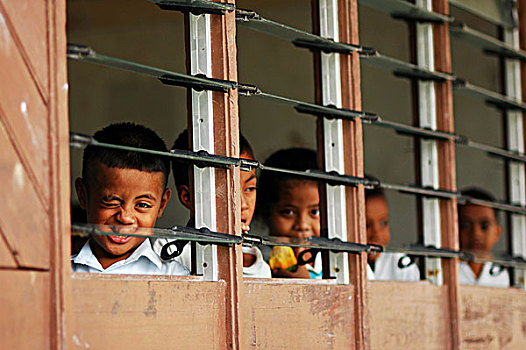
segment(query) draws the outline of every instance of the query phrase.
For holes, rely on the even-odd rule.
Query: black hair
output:
[[[189,173],[189,163],[181,161],[175,158],[172,161],[172,169],[176,188],[184,185],[188,187],[190,182]],[[179,135],[172,146],[172,150],[192,150],[192,147],[190,143],[188,129],[184,129]],[[247,153],[251,158],[255,158],[252,148],[246,138],[240,133],[239,135],[240,141],[240,154]]]
[[[476,187],[468,187],[470,188],[465,188],[460,191],[462,196],[466,196],[472,198],[486,201],[495,202],[495,197],[490,193],[480,188]],[[460,217],[460,210],[465,207],[469,205],[474,205],[469,203],[469,200],[467,203],[458,205],[459,219]],[[492,208],[494,212],[495,216],[495,218],[498,223],[498,211]]]
[[[383,188],[379,187],[374,187],[376,188],[368,189],[366,188],[364,192],[365,192],[365,198],[366,200],[370,198],[377,197],[383,198],[386,199],[385,193]],[[379,179],[373,176],[366,174],[365,173],[364,177],[369,180],[375,181],[379,181]]]
[[[260,175],[258,186],[256,204],[256,215],[266,219],[269,215],[271,206],[279,201],[280,197],[281,187],[286,182],[292,180],[300,180],[311,181],[297,176],[272,172],[263,170]],[[319,169],[317,153],[313,150],[302,148],[281,149],[273,154],[264,162],[265,166],[275,167],[284,169],[302,171]]]
[[[130,169],[134,169],[147,172],[160,172],[164,174],[164,186],[165,188],[170,170],[170,163],[168,158],[161,156],[148,154],[140,152],[120,150],[90,145],[84,151],[82,169],[82,176],[88,184],[89,172],[94,162],[99,162],[111,168]],[[129,122],[111,124],[96,132],[93,136],[96,141],[100,142],[145,149],[167,152],[167,147],[163,140],[152,130],[142,125]]]

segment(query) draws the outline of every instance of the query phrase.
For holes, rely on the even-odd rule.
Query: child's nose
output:
[[[247,210],[249,207],[247,199],[246,199],[244,194],[242,194],[241,197],[241,210],[244,211],[242,210]]]
[[[301,231],[308,231],[310,228],[309,220],[307,216],[308,215],[299,215],[295,223],[296,225],[296,230]]]
[[[116,218],[119,223],[119,224],[126,225],[130,225],[135,223],[135,217],[131,211],[132,210],[130,210],[126,208],[121,208],[121,209],[117,215]]]

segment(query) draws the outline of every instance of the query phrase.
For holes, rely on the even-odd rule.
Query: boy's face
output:
[[[320,236],[320,201],[317,183],[309,181],[295,180],[288,180],[280,186],[279,201],[271,206],[269,221],[270,236],[283,236],[297,238],[307,238],[313,236]],[[295,248],[296,255],[303,249],[301,248]]]
[[[385,248],[388,244],[390,240],[389,221],[389,214],[387,202],[385,198],[380,196],[375,196],[367,199],[366,202],[366,220],[367,242],[371,244],[375,244],[380,245]],[[369,260],[374,261],[379,255],[379,254],[369,256]]]
[[[129,233],[137,227],[144,227],[149,228],[154,227],[157,218],[161,216],[170,197],[171,193],[169,189],[164,190],[164,174],[160,172],[147,172],[134,169],[127,169],[111,168],[97,161],[91,168],[89,180],[78,178],[75,183],[80,206],[86,210],[88,223],[107,225],[117,225],[130,227]],[[117,261],[127,258],[145,239],[144,237],[120,236],[92,236],[96,244],[91,246],[102,265],[101,259],[111,262],[108,266]]]
[[[249,172],[241,172],[240,176],[241,190],[241,226],[243,233],[247,233],[250,229],[250,224],[253,217],[254,212],[256,203],[256,197],[257,179],[255,170]],[[245,152],[240,155],[241,158],[250,159],[254,158]]]
[[[466,250],[484,252],[490,252],[495,243],[499,240],[502,231],[502,227],[498,223],[496,219],[495,210],[491,208],[475,205],[465,205],[459,211],[459,223],[460,243],[461,249]]]

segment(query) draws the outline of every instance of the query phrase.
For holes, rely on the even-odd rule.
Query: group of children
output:
[[[179,201],[192,213],[193,204],[190,189],[189,164],[176,159],[171,162],[165,157],[150,154],[91,146],[84,150],[81,178],[76,179],[75,186],[80,206],[85,210],[88,224],[117,225],[119,234],[133,234],[139,228],[152,228],[163,212],[172,193],[167,184],[171,166]],[[243,233],[248,233],[255,213],[268,227],[269,235],[299,240],[320,235],[320,197],[317,182],[294,176],[262,171],[259,181],[254,171],[241,173],[241,225]],[[163,248],[170,253],[176,248],[173,239],[145,239],[147,237],[115,235],[93,235],[72,258],[72,271],[120,274],[153,274],[188,275],[191,264],[191,245],[186,245],[180,255],[174,259],[162,260],[160,254]],[[502,232],[494,209],[474,205],[459,206],[461,249],[489,253]],[[311,258],[313,262],[303,265],[295,264],[293,268],[269,267],[268,258],[258,248],[243,246],[243,273],[244,277],[322,278],[321,254]],[[120,123],[111,125],[95,133],[94,138],[100,142],[167,152],[167,148],[163,140],[153,131],[143,126],[131,123]],[[382,189],[366,190],[366,213],[368,242],[386,247],[390,240],[388,204]],[[405,256],[400,253],[383,253],[369,256],[368,279],[417,281],[421,278],[416,264],[403,266],[398,263]],[[317,152],[299,147],[276,152],[263,163],[267,166],[300,171],[318,169]],[[492,268],[491,264],[477,264],[469,262],[460,264],[460,282],[466,284],[509,286],[509,279],[506,270]],[[240,136],[240,158],[254,159],[253,151],[246,139]],[[189,134],[185,130],[175,141],[173,149],[189,149]],[[486,194],[473,190],[465,195],[488,200]],[[306,248],[295,248],[291,250],[294,261]],[[196,225],[191,214],[187,227]]]

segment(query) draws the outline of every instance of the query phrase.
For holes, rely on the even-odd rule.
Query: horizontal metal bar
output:
[[[184,87],[188,88],[192,88],[196,90],[209,90],[223,92],[228,92],[229,89],[234,89],[238,86],[236,82],[178,73],[165,70],[124,60],[102,55],[97,53],[90,47],[72,44],[67,44],[67,57],[71,59],[93,63],[138,74],[144,75],[158,79],[164,84]]]
[[[461,143],[461,144],[471,148],[479,150],[484,151],[490,154],[512,160],[522,162],[526,162],[526,154],[515,151],[508,150],[500,148],[487,145],[472,141],[468,139],[465,142],[465,144]]]
[[[474,15],[489,21],[494,24],[510,28],[517,26],[517,19],[513,11],[516,1],[514,0],[449,0],[450,4],[454,6],[462,9]]]
[[[434,71],[432,71],[416,65],[383,55],[377,52],[375,55],[363,56],[360,57],[362,63],[370,66],[388,71],[399,77],[409,78],[414,79],[436,81],[440,82],[447,81],[452,81],[457,80],[455,76],[451,74]]]
[[[316,237],[316,236],[305,238],[299,238],[280,236],[269,236],[253,235],[243,234],[243,243],[252,245],[281,246],[287,246],[295,248],[311,248],[319,250],[326,250],[334,252],[338,252],[359,253],[363,252],[368,253],[375,253],[382,252],[383,248],[380,246],[372,244],[361,244],[343,241],[337,238]]]
[[[216,2],[211,1],[193,0],[147,0],[154,3],[158,6],[163,10],[173,11],[177,11],[185,13],[191,13],[195,15],[207,14],[222,15],[226,14],[226,12],[231,12],[235,10],[235,6],[233,4]]]
[[[483,100],[490,104],[502,109],[526,111],[526,104],[523,102],[483,88],[472,84],[466,81],[461,79],[456,79],[453,84],[454,90]]]
[[[267,171],[291,175],[313,180],[314,181],[319,181],[324,182],[330,185],[334,185],[355,186],[360,184],[369,189],[375,188],[379,184],[378,181],[364,178],[347,175],[342,175],[335,172],[326,172],[319,170],[311,170],[301,171],[277,168],[263,165],[261,163],[260,168],[263,171]]]
[[[404,134],[421,137],[422,138],[428,138],[440,140],[452,140],[456,142],[462,140],[462,136],[451,133],[435,130],[412,126],[386,120],[380,117],[370,123],[372,125],[376,125],[392,129],[396,131],[401,134]]]
[[[448,199],[454,199],[458,197],[460,193],[448,191],[432,189],[430,188],[425,188],[411,185],[389,184],[391,183],[380,182],[380,187],[385,189],[398,191],[403,193],[407,193],[427,197],[433,198]]]
[[[441,23],[448,22],[452,22],[453,18],[436,12],[428,11],[405,0],[358,0],[359,4],[378,10],[391,15],[394,19],[400,19],[411,20],[419,22]]]
[[[236,9],[236,20],[238,24],[259,32],[270,35],[289,41],[298,47],[307,48],[314,50],[320,50],[326,52],[335,52],[345,54],[351,54],[355,52],[365,55],[373,54],[377,51],[373,49],[351,44],[343,43],[326,38],[295,28],[264,18],[254,11],[241,9]]]
[[[317,116],[322,116],[328,119],[339,119],[352,121],[357,118],[359,118],[365,121],[372,121],[378,118],[376,114],[342,108],[338,108],[331,106],[324,106],[275,95],[258,90],[258,91],[244,96],[252,96],[269,101],[286,105],[293,107],[297,112]]]
[[[416,137],[433,139],[445,141],[450,140],[454,141],[456,145],[458,145],[486,152],[492,155],[515,161],[526,162],[526,154],[521,153],[483,144],[473,141],[462,135],[412,126],[385,120],[379,117],[375,120],[368,123],[370,124],[380,126],[392,129],[399,133],[399,134],[412,136]]]
[[[145,149],[99,142],[91,136],[77,133],[70,133],[70,147],[80,149],[90,146],[102,147],[127,151],[137,152],[157,155],[160,156],[178,159],[182,161],[187,161],[192,163],[199,167],[203,167],[208,166],[220,168],[229,168],[233,166],[240,166],[242,159],[216,155],[212,155],[205,151],[199,151],[197,152],[185,150],[171,150],[167,152]],[[242,167],[241,170],[249,171],[252,169],[246,169]]]
[[[464,23],[455,21],[450,27],[450,32],[451,36],[466,43],[482,49],[485,53],[498,55],[507,58],[518,59],[526,62],[526,51],[516,49],[512,46],[491,36],[471,28]]]
[[[515,213],[520,214],[526,214],[526,207],[518,205],[503,202],[493,201],[488,201],[470,197],[466,196],[459,195],[457,199],[458,203],[464,205],[469,204],[478,205],[492,208],[496,209]]]
[[[390,247],[385,250],[387,252],[398,253],[402,253],[408,256],[422,257],[439,258],[457,258],[471,261],[472,257],[471,255],[463,251],[460,251],[442,248],[438,248],[432,245],[425,246],[417,244],[410,244],[403,247]]]
[[[102,225],[86,223],[72,223],[72,230],[73,234],[79,236],[102,235],[129,236],[137,237],[160,238],[164,238],[176,240],[193,241],[205,244],[214,244],[229,245],[242,243],[242,237],[223,233],[214,232],[204,228],[198,229],[182,226],[174,226],[170,228],[151,228],[135,227],[112,225]]]

